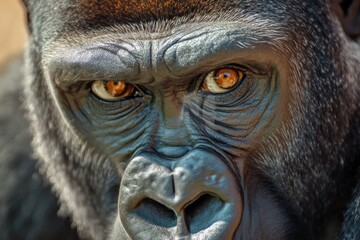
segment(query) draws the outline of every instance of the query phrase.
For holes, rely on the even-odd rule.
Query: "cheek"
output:
[[[276,187],[272,186],[270,182],[263,179],[261,176],[257,175],[257,171],[254,169],[247,169],[248,173],[244,182],[244,209],[242,217],[242,221],[234,239],[265,239],[269,240],[288,239],[298,240],[303,239],[307,239],[307,234],[302,227],[298,219],[293,212],[287,201],[282,198],[280,193],[277,194]]]
[[[187,101],[186,112],[191,123],[189,125],[195,128],[202,136],[212,140],[221,148],[237,156],[243,152],[249,151],[253,145],[258,143],[260,139],[272,133],[274,129],[278,127],[280,120],[280,115],[278,112],[280,93],[280,82],[275,76],[270,79],[266,78],[258,78],[252,81],[252,86],[248,88],[248,91],[242,93],[236,92],[227,94],[226,98],[221,97],[207,96],[197,96]],[[200,138],[195,141],[201,141]]]
[[[133,152],[142,147],[143,143],[148,142],[149,134],[151,130],[151,124],[155,114],[146,98],[136,98],[124,101],[110,102],[102,101],[88,91],[87,94],[72,93],[65,93],[63,98],[62,109],[66,118],[70,122],[73,129],[78,135],[97,150],[97,152],[103,152],[110,158],[117,161],[129,159]]]

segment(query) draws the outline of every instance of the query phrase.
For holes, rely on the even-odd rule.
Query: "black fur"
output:
[[[52,192],[50,186],[44,182],[36,167],[36,161],[32,158],[31,139],[29,131],[29,121],[24,117],[23,96],[23,66],[22,55],[10,61],[0,72],[0,84],[2,91],[0,95],[0,130],[1,134],[0,145],[0,239],[5,240],[46,240],[50,239],[67,240],[74,240],[78,239],[76,231],[71,226],[69,218],[58,216],[59,206],[56,196]]]
[[[228,20],[233,20],[240,16],[245,26],[252,30],[253,38],[266,45],[271,42],[274,55],[287,56],[281,65],[287,66],[289,81],[285,84],[288,90],[283,98],[285,103],[278,113],[287,117],[273,134],[258,142],[255,150],[247,155],[244,171],[252,181],[254,171],[261,176],[255,179],[261,182],[262,188],[274,195],[271,199],[285,211],[282,231],[301,230],[306,239],[325,239],[360,240],[360,66],[360,38],[352,32],[351,39],[346,34],[346,27],[340,18],[338,2],[329,0],[301,1],[224,1],[222,5],[208,0],[208,7],[196,8],[193,0],[189,8],[181,4],[171,7],[164,20],[158,10],[153,12],[146,7],[143,11],[145,20],[119,11],[111,1],[106,1],[109,7],[104,11],[97,1],[81,1],[80,7],[67,1],[27,1],[31,34],[26,56],[25,85],[15,81],[22,78],[21,72],[13,68],[6,72],[18,72],[17,76],[5,75],[5,86],[16,86],[1,93],[1,120],[0,187],[0,239],[77,239],[76,233],[70,228],[69,219],[57,218],[57,198],[61,203],[61,213],[69,215],[82,238],[103,239],[110,237],[115,217],[118,191],[121,174],[116,174],[116,165],[106,153],[97,152],[90,141],[77,132],[80,127],[68,123],[57,109],[53,93],[50,89],[47,75],[51,69],[48,59],[68,48],[86,43],[99,36],[122,33],[132,37],[144,38],[148,32],[167,35],[173,27],[189,22],[195,23]],[[19,89],[25,89],[25,104],[34,137],[33,144],[40,171],[54,187],[56,199],[44,185],[37,172],[31,152],[28,121],[22,117]],[[237,7],[244,10],[238,13],[226,11]],[[342,7],[348,8],[351,4],[342,3]],[[64,80],[69,76],[62,72]],[[259,31],[256,24],[263,27]],[[129,26],[123,23],[134,23]]]

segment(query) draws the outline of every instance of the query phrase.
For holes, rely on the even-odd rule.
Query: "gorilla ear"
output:
[[[345,33],[350,37],[355,39],[359,37],[360,35],[360,0],[333,0],[334,3],[337,10],[337,14],[342,25]]]

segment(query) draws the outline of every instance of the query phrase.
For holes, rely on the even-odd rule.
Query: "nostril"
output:
[[[147,221],[152,224],[167,228],[175,227],[177,223],[177,219],[175,213],[170,209],[164,205],[154,200],[147,198],[145,198],[145,199],[141,201],[134,211],[137,216]]]
[[[203,194],[189,205],[185,209],[185,217],[188,228],[190,233],[196,233],[209,227],[217,221],[216,217],[223,207],[225,203],[221,199],[213,195],[209,194]]]

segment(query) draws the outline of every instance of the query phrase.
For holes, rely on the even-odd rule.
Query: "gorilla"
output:
[[[0,239],[182,239],[186,240],[253,239],[279,240],[284,239],[360,239],[360,0],[182,0],[24,0],[28,16],[29,40],[25,54],[23,71],[18,61],[3,71],[1,124],[2,133],[0,215]],[[19,106],[24,105],[25,118]]]

